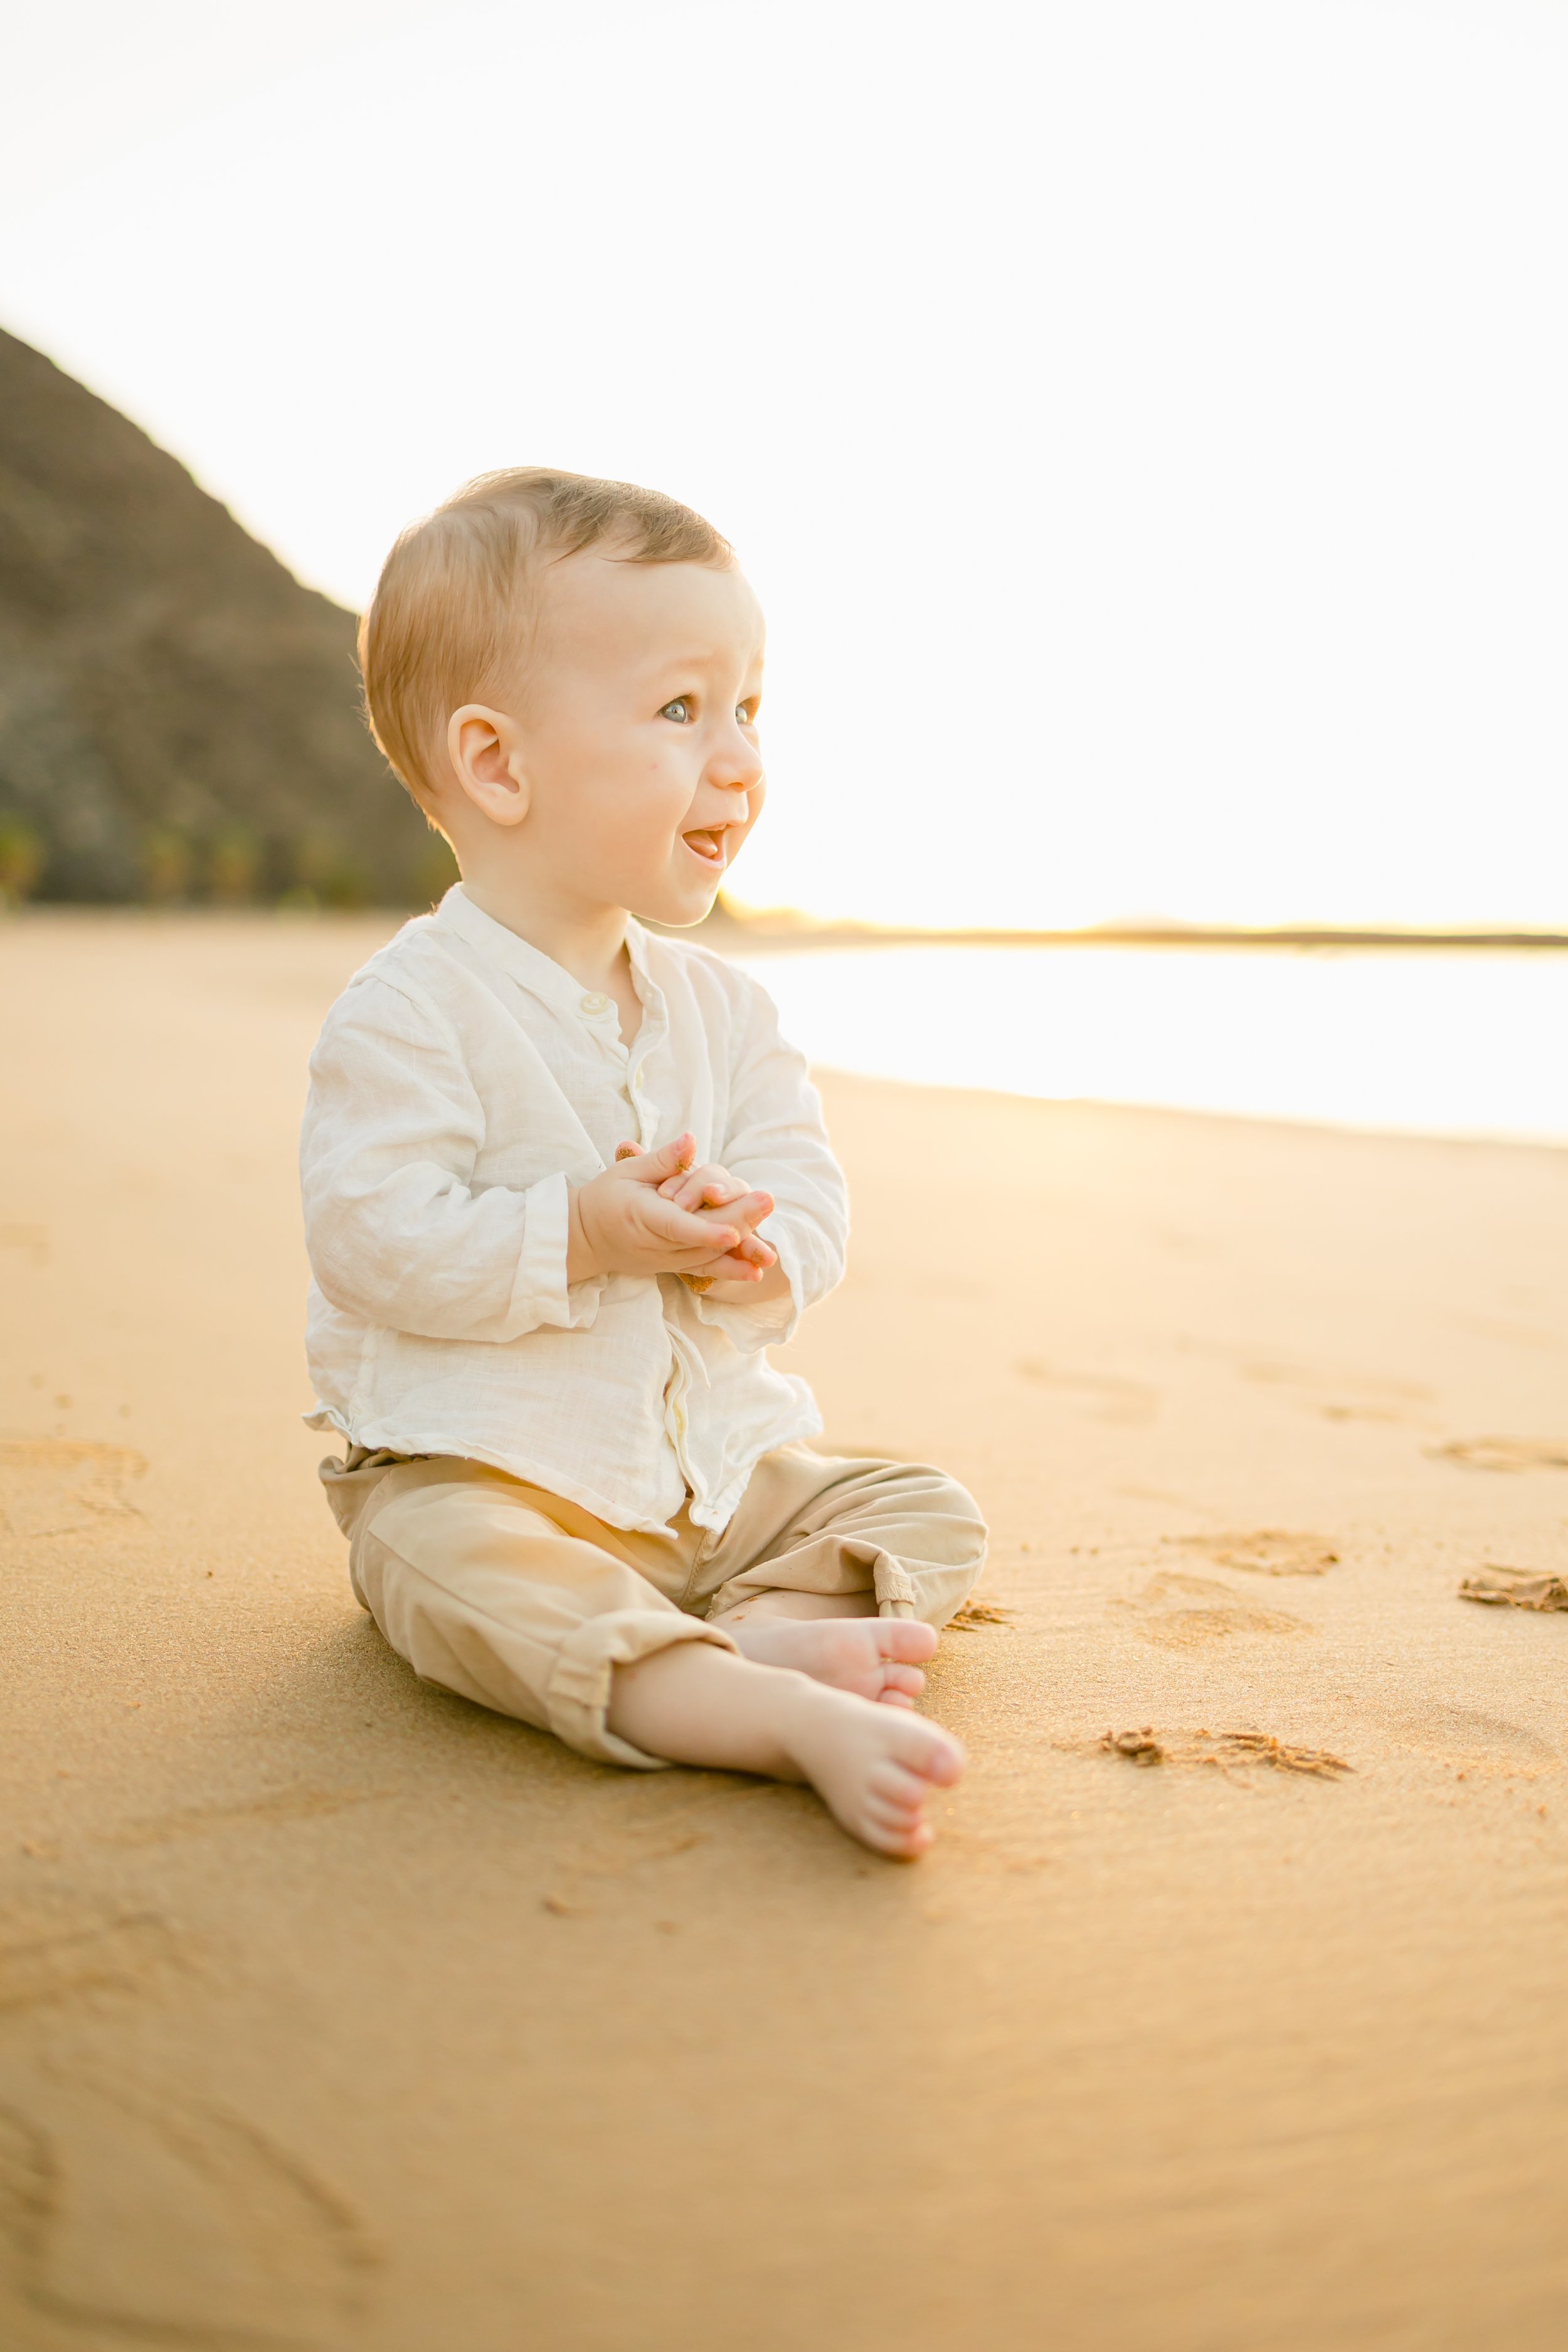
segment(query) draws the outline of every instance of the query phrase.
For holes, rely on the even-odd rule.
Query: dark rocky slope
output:
[[[0,888],[68,901],[299,899],[410,907],[426,903],[454,877],[451,863],[371,743],[359,713],[353,616],[300,584],[135,425],[26,345],[0,332]]]

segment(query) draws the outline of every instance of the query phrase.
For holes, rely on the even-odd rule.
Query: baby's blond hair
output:
[[[399,536],[387,558],[359,632],[359,655],[370,730],[395,772],[418,802],[446,772],[447,725],[454,709],[516,688],[532,620],[534,579],[541,563],[563,558],[605,541],[619,542],[623,559],[640,563],[696,562],[724,569],[734,562],[731,546],[703,518],[671,498],[637,486],[538,467],[496,471],[478,478]]]

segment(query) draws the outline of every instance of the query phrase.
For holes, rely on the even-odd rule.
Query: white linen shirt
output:
[[[650,1530],[668,1524],[687,1500],[698,1526],[723,1528],[762,1454],[821,1430],[806,1383],[771,1368],[765,1351],[842,1277],[847,1197],[803,1057],[780,1038],[773,1003],[755,981],[708,950],[629,925],[627,948],[644,1022],[628,1050],[612,998],[585,991],[562,968],[479,909],[458,885],[432,916],[414,919],[358,972],[330,1012],[312,1057],[300,1171],[312,1282],[306,1343],[318,1403],[308,1421],[374,1450],[471,1457],[552,1491],[617,1527]],[[790,1295],[763,1305],[711,1303],[673,1276],[566,1281],[569,1192],[609,1165],[624,1139],[650,1149],[690,1129],[699,1152],[776,1200],[761,1231],[778,1253]]]

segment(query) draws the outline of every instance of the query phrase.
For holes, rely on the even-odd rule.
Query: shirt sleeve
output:
[[[843,1277],[848,1227],[847,1187],[826,1135],[819,1097],[810,1080],[805,1057],[780,1035],[776,1011],[764,990],[747,977],[748,1000],[739,1024],[739,1041],[725,1136],[716,1156],[734,1176],[774,1196],[775,1211],[758,1229],[777,1253],[789,1285],[789,1295],[758,1304],[713,1302],[705,1293],[695,1297],[698,1317],[723,1330],[741,1352],[752,1352],[789,1340],[806,1307],[826,1296]]]
[[[314,1053],[301,1139],[301,1178],[308,1253],[318,1286],[331,1305],[373,1324],[426,1338],[507,1342],[545,1325],[568,1328],[593,1323],[604,1280],[567,1285],[568,1186],[564,1171],[520,1190],[472,1182],[485,1118],[454,1034],[435,1011],[377,977],[355,983],[332,1010]]]

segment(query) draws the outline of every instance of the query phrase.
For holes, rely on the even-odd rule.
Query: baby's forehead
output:
[[[573,644],[642,651],[698,652],[706,649],[761,654],[765,629],[760,604],[738,565],[640,562],[610,550],[593,547],[542,566],[537,587],[540,627],[563,649]]]

